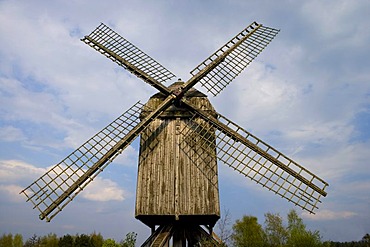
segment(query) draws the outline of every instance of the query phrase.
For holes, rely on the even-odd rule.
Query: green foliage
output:
[[[14,236],[13,243],[13,247],[23,247],[23,236],[21,234],[17,234]]]
[[[13,235],[11,234],[3,234],[1,238],[0,239],[0,247],[5,247],[12,246],[13,244]]]
[[[24,245],[24,247],[37,247],[41,245],[41,238],[35,234],[27,240]]]
[[[115,247],[135,247],[137,234],[135,232],[131,232],[127,233],[125,239],[118,243],[111,239],[104,240],[103,236],[99,233],[94,232],[90,235],[84,234],[72,236],[68,234],[58,238],[56,234],[52,233],[41,237],[35,234],[31,237],[23,244],[23,237],[20,233],[13,236],[12,234],[3,234],[0,238],[0,247],[104,247],[112,246]]]
[[[370,236],[368,232],[367,234],[365,234],[361,241],[355,242],[356,241],[348,242],[330,242],[328,246],[333,247],[370,247]]]
[[[44,247],[58,247],[58,244],[59,240],[56,234],[52,233],[49,233],[48,235],[41,238],[41,245]]]
[[[344,242],[339,242],[327,241],[322,244],[319,232],[307,230],[303,221],[293,209],[288,214],[288,226],[283,226],[283,221],[279,214],[275,214],[269,213],[265,214],[264,228],[259,224],[257,218],[252,216],[244,216],[241,220],[237,220],[233,227],[234,232],[231,237],[234,242],[235,246],[245,246],[288,247],[292,246],[333,247],[370,247],[370,235],[368,232],[360,241]],[[23,237],[20,233],[15,235],[9,234],[3,234],[0,238],[0,247],[47,247],[51,246],[64,247],[77,247],[82,246],[105,247],[135,247],[137,234],[133,232],[127,233],[125,239],[121,240],[119,244],[111,239],[104,240],[101,234],[95,232],[89,235],[84,234],[80,235],[72,236],[68,234],[63,236],[58,239],[56,234],[50,233],[48,235],[40,237],[35,234],[23,244]],[[205,239],[200,246],[212,246],[213,244]],[[235,240],[240,241],[236,244]],[[244,234],[247,236],[242,236]]]
[[[91,243],[93,247],[102,247],[103,245],[104,240],[103,236],[99,233],[97,235],[94,231],[94,233],[92,233],[90,237],[91,237]]]
[[[320,231],[316,231],[312,232],[308,230],[306,230],[306,226],[304,225],[303,221],[298,215],[295,210],[291,210],[288,214],[288,233],[287,246],[290,247],[309,247],[322,246],[321,239],[319,232]]]
[[[64,236],[59,238],[58,247],[73,247],[74,245],[74,239],[71,235],[67,234],[68,235],[64,235]]]
[[[234,233],[232,235],[232,239],[235,246],[240,247],[238,246],[247,247],[261,247],[265,246],[266,240],[265,234],[263,230],[261,225],[258,222],[257,218],[253,216],[243,216],[242,220],[237,220],[235,224],[233,225],[233,229]]]
[[[288,233],[287,229],[283,226],[283,222],[282,217],[278,214],[266,213],[265,216],[265,232],[267,240],[268,245],[272,247],[279,247],[284,246],[286,242],[288,237]]]
[[[119,247],[121,246],[114,241],[116,240],[110,239],[106,239],[103,243],[102,247]]]
[[[302,218],[300,218],[295,210],[291,210],[287,216],[288,225],[284,226],[282,217],[278,214],[266,213],[265,216],[264,228],[259,224],[257,218],[252,216],[243,216],[242,220],[237,220],[233,226],[233,231],[232,238],[235,246],[241,246],[245,247],[250,246],[287,247],[327,247],[332,246],[329,242],[323,243],[321,241],[321,237],[319,231],[313,231],[307,230]]]
[[[222,244],[223,243],[219,244],[216,245],[215,242],[208,238],[201,238],[197,244],[194,246],[198,246],[213,247],[226,247],[226,245]]]
[[[365,234],[366,235],[362,238],[362,242],[366,244],[367,247],[370,247],[370,234],[369,233]]]
[[[74,243],[74,247],[93,247],[91,243],[91,240],[89,236],[85,234],[80,234],[82,235],[78,235],[75,239]]]
[[[133,232],[129,232],[128,234],[127,232],[125,239],[120,242],[120,246],[125,247],[135,247],[137,235],[137,233]]]

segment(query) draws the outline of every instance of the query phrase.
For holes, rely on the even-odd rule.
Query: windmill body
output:
[[[141,133],[136,200],[136,218],[151,227],[168,223],[179,222],[213,226],[219,218],[220,213],[218,187],[216,145],[208,147],[209,151],[202,154],[203,158],[195,162],[192,158],[193,153],[197,151],[196,145],[202,145],[202,139],[196,133],[192,136],[185,136],[181,134],[181,130],[188,127],[192,114],[185,108],[173,105],[165,111],[158,117]],[[187,92],[185,96],[188,100],[201,109],[215,116],[216,113],[205,94],[193,89]],[[156,109],[165,98],[164,94],[158,93],[149,99],[148,103],[144,107],[140,117],[144,118],[152,109]],[[215,138],[215,131],[211,126],[207,126],[207,134]],[[168,88],[175,90],[183,85],[183,82],[176,82]],[[183,141],[191,138],[190,142]]]
[[[215,246],[219,244],[211,231],[220,216],[217,161],[228,166],[251,180],[309,212],[314,214],[321,197],[328,195],[325,191],[328,184],[319,177],[216,111],[212,106],[206,95],[192,88],[198,83],[214,96],[218,95],[232,80],[242,72],[273,39],[279,30],[253,22],[189,73],[193,76],[185,82],[178,81],[167,87],[164,83],[172,80],[175,75],[103,23],[81,40],[159,91],[145,105],[138,102],[27,187],[21,191],[40,213],[40,219],[50,221],[126,148],[140,135],[140,142],[135,217],[151,228],[153,233],[141,246],[168,246],[172,238],[174,246],[194,246],[204,239]]]

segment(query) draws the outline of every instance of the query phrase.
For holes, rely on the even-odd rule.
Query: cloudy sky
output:
[[[257,1],[232,0],[227,1],[119,1],[19,1],[1,0],[0,6],[0,233],[22,233],[27,238],[33,234],[44,235],[54,231],[57,235],[100,232],[107,238],[122,239],[128,231],[138,232],[139,243],[149,235],[149,229],[134,218],[134,211],[138,147],[137,140],[83,192],[50,223],[38,220],[38,212],[17,193],[139,100],[145,102],[155,90],[80,41],[83,36],[88,34],[102,21],[150,55],[183,80],[189,79],[191,70],[254,20],[282,31],[250,66],[219,95],[210,99],[217,111],[234,121],[329,182],[328,194],[315,215],[308,215],[288,202],[220,164],[220,196],[222,210],[229,210],[234,221],[245,214],[257,216],[262,225],[265,212],[279,213],[284,217],[290,209],[296,209],[304,219],[310,229],[319,230],[324,240],[344,241],[359,240],[370,231],[370,59],[370,4],[367,0],[351,1],[340,0],[326,1]]]

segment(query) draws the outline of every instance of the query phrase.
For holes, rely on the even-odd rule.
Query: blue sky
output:
[[[83,192],[50,223],[38,220],[38,212],[17,193],[139,100],[145,101],[157,91],[78,40],[91,32],[100,22],[104,22],[155,59],[183,80],[190,78],[189,72],[216,50],[253,21],[282,30],[277,37],[248,68],[219,95],[210,99],[217,111],[234,121],[329,182],[328,194],[315,215],[309,215],[295,207],[310,229],[319,229],[324,240],[344,241],[359,240],[370,231],[370,133],[369,129],[370,117],[370,29],[370,3],[366,1],[186,1],[180,3],[174,1],[14,1],[2,0],[0,6],[0,233],[21,233],[28,237],[35,233],[41,235],[54,231],[57,235],[100,232],[106,237],[121,239],[129,231],[137,231],[141,242],[149,235],[150,230],[134,218],[134,211],[138,147],[137,140]],[[222,209],[229,209],[234,221],[245,214],[256,215],[263,224],[263,214],[267,212],[279,213],[284,216],[295,206],[220,164],[220,196]]]

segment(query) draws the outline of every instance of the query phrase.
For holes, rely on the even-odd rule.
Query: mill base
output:
[[[141,246],[144,247],[166,247],[170,246],[171,239],[173,244],[171,246],[175,247],[198,246],[220,246],[220,241],[217,236],[213,233],[210,227],[208,232],[203,228],[199,225],[194,225],[175,223],[173,224],[169,224],[161,225],[156,229],[155,229],[151,235]]]

